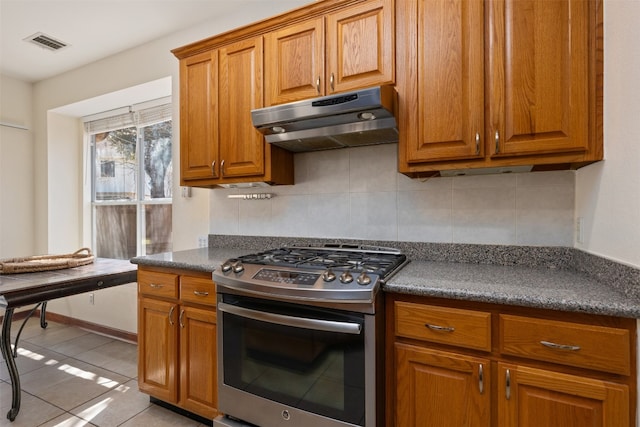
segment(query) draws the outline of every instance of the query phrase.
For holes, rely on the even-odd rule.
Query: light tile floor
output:
[[[40,329],[38,317],[29,320],[20,337],[16,361],[20,375],[22,389],[20,413],[12,423],[5,416],[11,405],[11,384],[5,361],[1,359],[0,374],[0,427],[24,427],[49,426],[71,427],[92,426],[155,427],[174,426],[203,427],[203,424],[151,403],[148,395],[139,392],[137,385],[137,345],[90,332],[80,328],[49,321],[47,329]],[[13,340],[23,320],[17,320],[12,325]]]

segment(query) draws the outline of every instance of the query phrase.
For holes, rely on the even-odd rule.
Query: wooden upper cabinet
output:
[[[188,143],[181,143],[180,148],[181,176],[182,180],[210,178],[217,178],[217,168],[215,164],[218,154],[218,101],[217,97],[218,77],[218,51],[214,50],[187,58],[180,62],[180,113],[181,117],[180,136],[181,141],[188,141]]]
[[[266,105],[274,105],[322,95],[323,91],[325,58],[324,53],[324,19],[320,17],[312,20],[292,25],[280,30],[271,32],[265,35],[265,76]]]
[[[404,113],[401,136],[407,145],[407,156],[410,162],[436,160],[481,158],[484,154],[484,10],[482,1],[454,1],[413,0],[402,2],[397,21],[405,23],[399,27],[399,43],[404,43],[409,49],[399,61],[404,70],[408,65],[415,73],[415,80],[406,83],[402,91],[413,104]]]
[[[492,155],[523,155],[533,153],[551,153],[561,151],[585,151],[589,146],[590,65],[591,27],[592,9],[596,2],[579,0],[507,0],[488,2],[489,20],[489,71],[490,77],[488,89],[490,94],[488,134],[493,137]]]
[[[395,83],[395,49],[393,0],[376,0],[363,2],[336,10],[325,15],[290,25],[265,35],[265,81],[266,105],[273,105],[376,85]]]
[[[220,174],[223,178],[243,176],[263,175],[265,171],[265,144],[262,135],[253,127],[251,119],[251,110],[263,107],[263,37],[254,38],[237,42],[220,49],[219,93],[221,105],[219,133],[220,143]]]
[[[396,85],[399,96],[399,171],[413,177],[430,176],[440,171],[525,166],[537,169],[575,169],[603,158],[602,120],[602,17],[602,1],[564,0],[396,0],[396,33]]]
[[[394,72],[395,39],[394,34],[394,5],[393,0],[376,0],[362,3],[328,14],[327,18],[326,49],[327,73],[325,81],[326,93],[341,92],[380,84],[393,83],[395,79]]]

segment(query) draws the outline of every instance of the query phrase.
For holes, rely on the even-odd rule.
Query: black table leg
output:
[[[19,374],[16,365],[11,349],[11,326],[14,308],[9,308],[5,310],[3,322],[1,339],[0,344],[3,356],[5,360],[10,377],[12,386],[12,408],[7,412],[7,417],[10,421],[14,421],[20,409],[21,393]]]
[[[40,314],[40,325],[42,329],[46,329],[48,325],[48,323],[46,321],[46,313],[47,301],[44,301],[42,304]]]

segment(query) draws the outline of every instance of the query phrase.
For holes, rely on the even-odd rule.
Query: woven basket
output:
[[[89,264],[94,262],[94,256],[89,248],[83,248],[71,254],[59,255],[43,255],[0,260],[0,274],[28,273],[71,268]]]

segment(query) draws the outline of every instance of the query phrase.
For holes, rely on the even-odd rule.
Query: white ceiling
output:
[[[206,21],[255,2],[269,2],[275,0],[0,0],[0,74],[30,82],[36,82],[84,65]],[[51,51],[22,40],[39,32],[70,45],[58,51]]]

